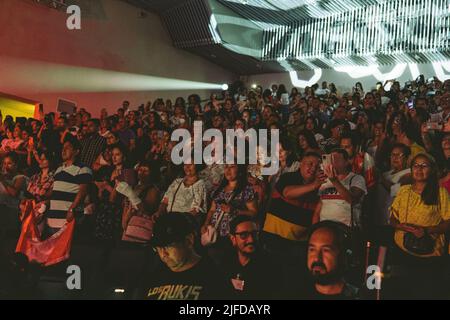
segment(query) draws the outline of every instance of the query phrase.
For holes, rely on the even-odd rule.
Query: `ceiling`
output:
[[[197,54],[237,74],[244,75],[321,68],[331,68],[335,66],[348,65],[390,64],[399,62],[422,63],[450,58],[450,19],[446,4],[448,0],[122,0],[142,9],[157,13],[161,18],[172,39],[174,46]],[[434,42],[431,46],[426,43],[430,37]],[[404,34],[397,35],[394,30],[399,30]],[[365,40],[357,43],[357,37]]]
[[[182,0],[124,0],[124,1],[129,3],[142,9],[157,13],[160,13],[167,9],[178,5],[179,4],[185,2]]]
[[[220,0],[218,1],[227,6],[244,17],[264,27],[267,23],[279,25],[286,25],[301,20],[305,20],[313,18],[320,18],[366,6],[386,2],[386,0]]]

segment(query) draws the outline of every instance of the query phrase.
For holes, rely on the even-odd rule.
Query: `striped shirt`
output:
[[[104,150],[106,146],[106,139],[97,133],[96,133],[92,135],[85,138],[80,142],[82,147],[80,155],[80,159],[86,166],[91,167],[97,158]]]
[[[305,184],[304,180],[299,171],[296,172],[286,173],[281,176],[272,193],[271,198],[271,202],[266,215],[263,231],[267,232],[285,239],[295,241],[302,241],[306,240],[307,228],[311,226],[312,222],[312,218],[315,208],[319,201],[319,198],[316,191],[308,193],[295,199],[288,199],[283,196],[284,189],[290,186],[299,186]]]
[[[50,202],[50,208],[47,214],[47,223],[52,228],[61,228],[65,223],[68,210],[74,201],[80,189],[80,184],[89,184],[92,180],[92,173],[91,169],[79,163],[75,163],[69,166],[62,166],[57,169],[54,176],[53,190]]]

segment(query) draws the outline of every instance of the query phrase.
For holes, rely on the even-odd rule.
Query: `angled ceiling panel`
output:
[[[265,72],[279,72],[282,65],[291,67],[288,71],[321,68],[331,68],[344,65],[359,65],[405,63],[423,63],[448,60],[450,55],[450,0],[186,0],[124,0],[147,10],[151,10],[161,15],[176,47],[195,52],[239,74],[253,74]]]

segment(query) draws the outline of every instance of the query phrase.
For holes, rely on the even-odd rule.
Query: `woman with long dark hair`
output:
[[[264,208],[268,208],[270,204],[272,192],[274,189],[281,176],[286,173],[298,171],[300,166],[299,158],[290,140],[285,139],[281,139],[280,141],[278,153],[279,167],[278,172],[268,177],[269,186],[265,195],[265,203]]]
[[[303,130],[299,132],[298,137],[298,156],[300,157],[304,154],[310,152],[315,152],[320,154],[321,152],[318,144],[313,133],[309,130]]]
[[[22,200],[21,205],[22,209],[26,205],[27,201],[34,201],[35,204],[33,212],[36,220],[35,219],[37,225],[44,221],[44,213],[48,206],[48,200],[50,200],[54,181],[54,172],[56,168],[55,159],[53,155],[48,152],[44,151],[39,152],[35,151],[39,166],[39,172],[32,176],[29,181],[25,195],[26,199]],[[22,222],[25,217],[22,214],[21,218]],[[21,210],[23,214],[25,210]]]
[[[9,152],[3,159],[0,176],[0,241],[4,233],[13,233],[17,235],[19,231],[19,203],[23,196],[26,189],[27,179],[24,175],[20,174],[19,165],[19,156],[14,152]]]
[[[224,168],[224,176],[222,182],[213,194],[212,199],[212,203],[205,222],[202,228],[202,233],[205,232],[208,225],[215,225],[220,218],[218,225],[218,232],[221,237],[227,237],[229,233],[229,223],[234,216],[243,215],[255,216],[258,210],[255,195],[253,189],[248,185],[247,178],[247,165],[226,164]]]
[[[137,185],[132,189],[134,193],[139,199],[141,203],[137,205],[134,205],[132,199],[128,199],[125,203],[125,205],[122,223],[123,230],[125,231],[132,217],[136,215],[141,216],[149,217],[157,211],[160,203],[160,196],[161,192],[158,186],[160,179],[159,167],[158,163],[149,161],[142,161],[137,166]]]
[[[406,295],[412,294],[414,298],[438,298],[442,288],[441,257],[446,253],[445,238],[444,234],[450,229],[450,202],[448,192],[439,186],[437,165],[431,157],[425,154],[419,154],[412,159],[411,168],[412,184],[401,187],[390,209],[391,213],[391,224],[395,230],[394,243],[399,249],[396,256],[399,265],[403,265],[412,271],[411,278],[402,285]]]
[[[305,120],[305,130],[307,130],[313,133],[314,135],[315,140],[319,143],[324,140],[324,137],[320,131],[317,120],[313,117],[312,116],[308,116]]]
[[[295,87],[294,86],[291,90],[291,93],[289,97],[290,101],[292,102],[295,96],[299,95],[299,92],[297,88]]]
[[[120,182],[125,182],[132,187],[136,184],[135,171],[129,166],[127,157],[128,151],[123,145],[119,144],[112,147],[111,156],[112,166],[109,167],[109,172],[105,172],[104,175],[99,175],[96,179],[95,184],[98,189],[99,202],[97,205],[97,217],[95,233],[96,237],[101,240],[112,241],[120,239],[121,235],[122,217],[124,206],[124,196],[117,192],[116,187]]]

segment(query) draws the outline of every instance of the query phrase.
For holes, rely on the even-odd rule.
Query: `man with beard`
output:
[[[225,273],[230,284],[232,285],[237,298],[254,300],[279,298],[282,288],[282,280],[278,277],[272,276],[275,271],[279,274],[284,274],[280,271],[280,267],[275,259],[271,259],[267,253],[259,246],[259,228],[256,222],[252,217],[244,215],[239,215],[230,222],[230,239],[236,252],[233,258],[227,261],[225,268]]]
[[[341,223],[332,221],[322,221],[311,228],[308,242],[307,265],[310,281],[306,283],[301,294],[303,299],[322,300],[348,300],[357,299],[358,289],[350,285],[344,280],[344,276],[347,266],[347,251],[349,247],[350,235],[347,231],[348,227]]]

